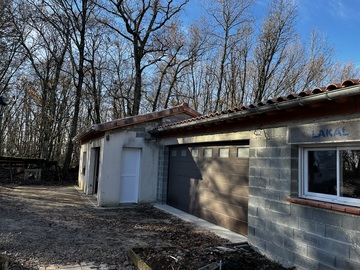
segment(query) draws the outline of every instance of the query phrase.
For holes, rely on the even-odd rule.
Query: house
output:
[[[158,157],[159,153],[157,143],[150,135],[147,131],[153,129],[158,126],[199,116],[199,113],[190,108],[184,103],[176,107],[142,115],[134,116],[94,125],[78,134],[74,139],[80,142],[81,146],[80,155],[80,165],[78,180],[79,188],[87,194],[95,194],[99,206],[117,206],[121,203],[129,203],[152,202],[156,200],[157,181],[158,169]]]
[[[294,265],[299,269],[360,269],[360,80],[347,80],[342,83],[273,99],[262,102],[164,125],[149,132],[157,139],[160,149],[157,200],[236,231],[247,235],[249,243],[271,258]]]
[[[136,202],[151,201],[167,204],[247,236],[248,242],[270,258],[293,265],[300,269],[360,269],[360,80],[347,80],[341,83],[272,99],[262,102],[206,115],[199,115],[184,104],[172,109],[150,114],[142,120],[122,120],[96,125],[76,136],[82,143],[79,184],[86,193],[94,193],[95,178],[98,174],[98,205],[112,205],[124,201]],[[125,174],[125,167],[136,167],[141,179],[137,182],[138,198],[131,194],[131,200],[122,200],[121,190],[137,190],[121,184],[124,177],[132,178],[134,173]],[[127,151],[131,149],[141,149],[141,167]]]

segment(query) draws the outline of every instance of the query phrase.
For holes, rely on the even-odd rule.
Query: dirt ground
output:
[[[80,192],[73,186],[23,186],[0,185],[0,256],[10,257],[12,264],[11,269],[37,269],[41,266],[57,264],[63,265],[79,263],[107,264],[107,269],[136,269],[126,253],[129,249],[133,249],[154,269],[197,269],[211,263],[221,263],[225,266],[221,269],[248,269],[284,269],[279,265],[266,259],[246,244],[234,245],[225,240],[207,231],[159,210],[149,205],[134,205],[113,209],[97,209],[90,203],[89,198]]]

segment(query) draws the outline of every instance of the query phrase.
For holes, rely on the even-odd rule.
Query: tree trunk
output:
[[[78,29],[79,39],[75,38],[76,42],[76,48],[78,51],[78,64],[76,65],[74,56],[72,58],[73,64],[76,68],[78,78],[76,86],[75,100],[74,107],[74,114],[72,120],[65,158],[62,170],[65,178],[69,178],[69,171],[71,164],[74,145],[73,138],[77,135],[78,122],[82,93],[82,89],[84,81],[84,73],[85,51],[85,43],[87,22],[87,18],[89,10],[88,1],[83,0],[81,8],[82,15],[80,19],[81,19],[81,23]],[[78,34],[76,32],[72,34],[75,36]]]
[[[82,89],[84,77],[83,68],[84,59],[82,57],[80,60],[79,66],[82,68],[79,68],[78,74],[79,78],[78,79],[78,83],[76,86],[76,92],[74,108],[74,115],[73,115],[71,127],[67,147],[65,158],[63,166],[63,172],[65,177],[69,177],[69,170],[71,163],[74,146],[73,138],[76,136],[77,132],[79,113],[80,109],[80,105],[82,93]]]
[[[134,93],[134,97],[132,109],[131,114],[132,116],[140,114],[139,113],[142,94],[142,73],[141,62],[143,55],[142,50],[139,46],[135,40],[134,45],[134,52],[135,72],[135,80]]]

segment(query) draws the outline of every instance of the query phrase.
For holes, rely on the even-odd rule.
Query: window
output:
[[[209,148],[205,148],[204,151],[204,157],[209,158],[211,158],[213,155],[213,149]]]
[[[303,148],[302,157],[301,179],[302,183],[300,186],[300,196],[320,200],[360,206],[360,148],[352,147],[330,147],[328,148]]]
[[[220,148],[219,151],[219,157],[222,158],[229,158],[229,148]]]
[[[198,157],[199,156],[199,152],[198,149],[192,149],[191,151],[192,157]]]
[[[178,156],[177,155],[177,150],[172,150],[171,152],[171,156],[174,157]]]
[[[237,150],[237,157],[240,158],[248,158],[249,156],[249,147],[238,147]]]

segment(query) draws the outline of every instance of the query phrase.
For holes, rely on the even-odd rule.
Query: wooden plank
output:
[[[127,252],[127,255],[137,268],[137,269],[142,270],[152,270],[152,269],[146,262],[142,260],[140,256],[135,253],[133,249],[129,249]]]

